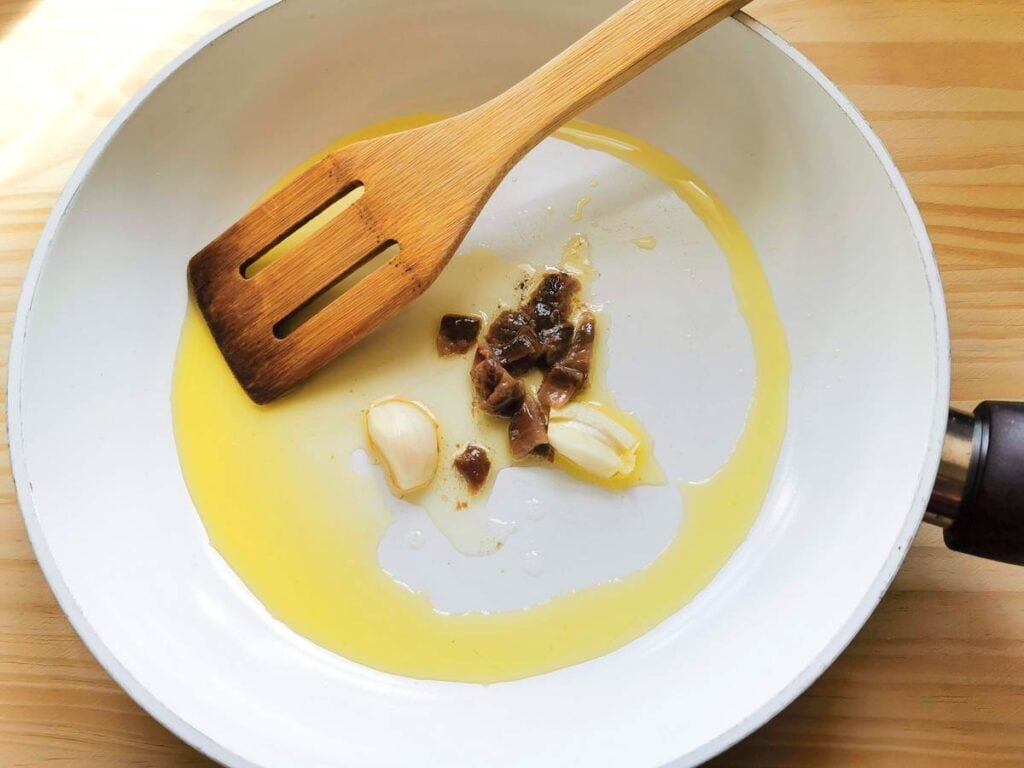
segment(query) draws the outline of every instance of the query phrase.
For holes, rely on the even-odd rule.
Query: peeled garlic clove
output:
[[[582,423],[570,420],[563,420],[549,423],[548,440],[558,455],[570,461],[589,473],[602,478],[610,478],[619,473],[621,464],[619,454],[602,436],[598,431]]]
[[[366,413],[366,428],[371,450],[383,467],[390,486],[397,496],[402,496],[425,486],[433,479],[437,469],[440,453],[438,425],[432,414],[421,404],[397,398],[391,398],[375,402]]]
[[[640,438],[596,407],[584,404],[570,404],[560,409],[551,411],[548,432],[549,442],[558,454],[591,475],[605,479],[630,474],[635,467],[636,455],[640,442]]]
[[[640,438],[620,423],[595,406],[583,403],[569,403],[556,411],[552,411],[551,419],[570,419],[589,425],[600,432],[620,449],[635,451],[639,446]]]

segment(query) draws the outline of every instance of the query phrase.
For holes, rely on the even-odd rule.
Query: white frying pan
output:
[[[947,433],[949,350],[942,290],[925,229],[907,188],[876,136],[838,90],[790,46],[744,15],[724,22],[598,106],[586,116],[653,141],[692,166],[728,203],[757,246],[787,330],[793,363],[787,435],[770,493],[747,541],[696,600],[644,637],[597,660],[521,681],[485,686],[412,680],[367,669],[316,647],[271,618],[209,545],[178,468],[169,410],[171,371],[186,299],[185,262],[282,172],[348,130],[401,114],[461,110],[502,90],[615,10],[620,0],[438,0],[431,2],[294,0],[264,3],[185,54],[133,99],[88,153],[55,209],[33,259],[17,314],[10,364],[9,415],[11,456],[22,510],[42,567],[72,624],[115,679],[156,718],[206,754],[234,766],[692,765],[752,732],[806,688],[851,640],[894,577],[930,499]],[[750,395],[749,337],[736,312],[722,258],[694,220],[663,221],[659,206],[636,205],[634,226],[680,241],[658,271],[625,270],[611,245],[594,244],[603,300],[688,324],[688,340],[674,328],[657,329],[659,343],[682,367],[678,389],[649,387],[669,374],[658,359],[617,373],[613,345],[611,384],[654,430],[663,464],[708,473],[729,453]],[[947,526],[950,545],[1013,561],[1024,552],[1013,451],[1024,447],[1024,416],[1011,406],[984,407],[978,419],[954,417],[933,514]],[[524,200],[556,199],[564,211],[601,155],[562,155],[549,141],[547,162],[524,192],[501,191],[475,232],[513,252],[558,249],[515,217]],[[608,546],[616,511],[594,517],[587,527],[610,573],[640,566],[678,522],[679,509],[653,505],[643,532],[619,547]],[[434,600],[469,599],[441,572],[427,575]],[[593,206],[593,216],[615,217],[634,202],[624,190],[617,206]],[[558,593],[571,562],[531,589]],[[538,598],[512,589],[492,599],[511,606]],[[680,261],[697,271],[699,280],[672,280]],[[615,334],[629,334],[631,312],[617,312]],[[548,562],[570,554],[555,532]]]

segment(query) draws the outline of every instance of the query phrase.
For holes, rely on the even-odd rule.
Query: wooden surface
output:
[[[953,339],[954,403],[966,407],[983,398],[1024,398],[1024,4],[1019,0],[757,0],[749,10],[793,41],[852,97],[888,145],[920,205],[936,247],[948,296]],[[936,530],[923,528],[893,588],[851,647],[808,693],[766,727],[716,761],[716,766],[901,766],[1024,766],[1024,571],[948,553]],[[194,39],[250,3],[235,0],[0,0],[0,336],[5,356],[16,299],[27,263],[50,208],[77,161],[107,120],[154,71]],[[36,566],[15,502],[4,445],[0,507],[0,766],[197,766],[209,763],[149,718],[104,673],[71,630]]]

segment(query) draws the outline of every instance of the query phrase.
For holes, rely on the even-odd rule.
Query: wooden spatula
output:
[[[287,391],[368,334],[430,286],[456,250],[498,183],[522,156],[566,121],[710,26],[742,7],[749,0],[635,0],[543,67],[490,102],[458,116],[420,128],[350,145],[324,158],[237,222],[190,260],[189,276],[197,302],[233,374],[254,401],[265,404]],[[365,188],[360,199],[291,252],[247,278],[246,267],[358,186]],[[399,252],[288,333],[285,321],[368,260],[396,243]]]

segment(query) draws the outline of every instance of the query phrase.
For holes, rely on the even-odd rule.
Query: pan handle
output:
[[[939,472],[924,520],[944,527],[944,542],[950,549],[1008,563],[1024,565],[1024,403],[986,401],[977,406],[972,416],[954,409],[950,412]]]

